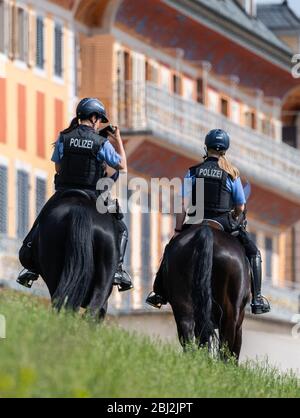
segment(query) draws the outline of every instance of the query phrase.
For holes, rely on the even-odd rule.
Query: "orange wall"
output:
[[[19,84],[18,85],[18,119],[18,147],[23,150],[26,150],[27,140],[27,117],[26,90],[26,86]]]
[[[45,94],[40,92],[37,92],[37,102],[36,106],[37,106],[36,110],[37,114],[36,123],[36,127],[37,147],[37,155],[42,158],[45,158]]]
[[[1,108],[0,115],[0,141],[1,143],[5,143],[7,139],[6,136],[7,132],[6,127],[6,116],[7,111],[6,98],[6,79],[2,78],[0,78],[0,110]]]

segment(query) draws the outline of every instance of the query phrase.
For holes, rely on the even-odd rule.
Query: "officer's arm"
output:
[[[234,181],[232,187],[233,187],[232,194],[233,192],[234,211],[233,216],[237,218],[239,215],[245,211],[245,206],[246,200],[243,187],[240,178],[239,178]]]
[[[57,174],[59,174],[61,168],[61,164],[59,163],[55,163],[55,169]]]
[[[120,155],[121,159],[121,160],[117,168],[119,170],[123,170],[121,171],[127,172],[127,160],[124,147],[119,128],[117,126],[115,134],[109,133],[109,138],[108,138],[110,142],[113,146],[118,154]]]
[[[233,216],[236,218],[238,218],[240,214],[242,214],[245,210],[245,206],[244,204],[242,205],[237,205],[235,206]]]

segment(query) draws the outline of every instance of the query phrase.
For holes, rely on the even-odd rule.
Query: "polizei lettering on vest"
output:
[[[199,174],[200,176],[213,178],[217,178],[221,179],[222,177],[222,172],[221,170],[213,169],[200,169]]]
[[[93,141],[89,140],[79,139],[75,138],[71,138],[70,143],[70,147],[82,148],[87,149],[92,149],[93,147]]]

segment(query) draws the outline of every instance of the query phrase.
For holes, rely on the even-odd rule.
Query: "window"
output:
[[[146,61],[146,80],[153,83],[158,84],[158,68],[148,61]]]
[[[273,239],[269,237],[266,237],[265,240],[265,255],[266,261],[265,259],[266,277],[267,279],[271,279],[272,278],[273,268],[272,264],[273,246]]]
[[[28,232],[29,224],[29,176],[27,172],[18,169],[17,176],[17,237],[23,239]]]
[[[36,216],[38,216],[41,210],[45,204],[46,202],[46,180],[38,177],[36,179]]]
[[[254,112],[248,111],[245,114],[245,125],[250,128],[252,129],[256,129],[256,116]]]
[[[21,8],[17,8],[17,41],[16,43],[17,47],[17,51],[16,58],[24,62],[26,62],[28,57],[28,46],[29,48],[28,41],[29,37],[28,24],[28,14],[25,10]]]
[[[178,95],[181,95],[182,89],[182,82],[181,78],[177,75],[173,75],[173,92]]]
[[[63,75],[63,29],[61,25],[57,23],[55,25],[55,42],[54,40],[55,48],[55,66],[54,70],[55,76],[60,77],[64,76]]]
[[[204,86],[203,79],[199,78],[198,80],[197,78],[197,102],[203,104],[204,102]]]
[[[43,17],[39,16],[37,17],[36,26],[36,66],[41,69],[44,69],[44,22]]]
[[[272,136],[272,128],[271,121],[268,119],[263,119],[262,122],[262,130],[263,134],[264,134],[268,136]]]
[[[7,233],[7,213],[8,207],[7,209],[8,201],[8,188],[7,184],[8,180],[7,167],[1,166],[0,167],[0,233],[5,234]]]
[[[224,116],[228,117],[229,115],[229,109],[228,100],[227,100],[223,98],[221,98],[221,112]]]
[[[295,148],[297,148],[297,143],[298,131],[296,126],[283,126],[282,131],[283,142]]]

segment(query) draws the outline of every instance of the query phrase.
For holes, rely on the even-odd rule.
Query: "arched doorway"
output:
[[[283,142],[284,142],[296,148],[300,148],[300,85],[288,92],[288,93],[283,100],[282,112],[283,134]]]

